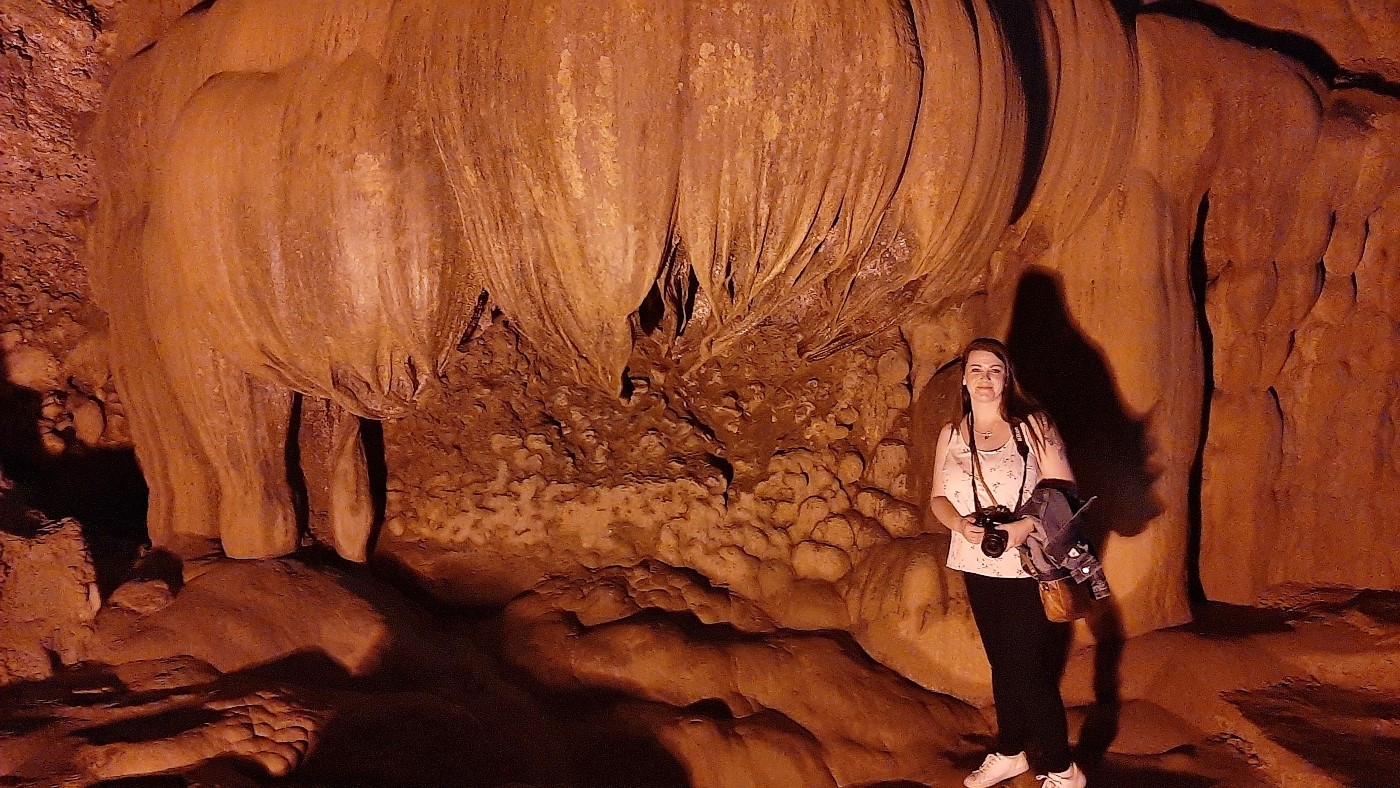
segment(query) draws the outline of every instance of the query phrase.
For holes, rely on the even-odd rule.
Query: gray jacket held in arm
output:
[[[1029,499],[1017,510],[1016,515],[1036,517],[1038,524],[1020,548],[1022,565],[1028,573],[1040,580],[1053,580],[1072,575],[1077,583],[1089,582],[1094,599],[1103,599],[1111,594],[1100,562],[1093,552],[1085,536],[1083,514],[1096,498],[1080,503],[1073,483],[1058,479],[1044,479],[1037,485]]]

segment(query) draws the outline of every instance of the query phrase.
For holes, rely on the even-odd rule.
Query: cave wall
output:
[[[1258,166],[1207,170],[1208,183],[1198,185],[1200,226],[1192,264],[1203,298],[1209,348],[1207,437],[1202,452],[1199,575],[1206,597],[1243,604],[1288,594],[1288,588],[1319,585],[1394,588],[1395,566],[1385,547],[1393,531],[1385,520],[1397,504],[1396,363],[1393,236],[1385,229],[1394,225],[1396,86],[1400,73],[1400,17],[1387,2],[1289,2],[1285,0],[1227,0],[1192,11],[1212,33],[1171,31],[1171,58],[1183,63],[1231,62],[1235,67],[1186,76],[1193,92],[1229,109],[1229,116],[1205,125],[1202,113],[1187,112],[1192,96],[1174,97],[1173,128],[1196,128],[1205,157],[1253,156]],[[1356,536],[1356,552],[1329,533],[1329,522]],[[1180,9],[1183,4],[1150,3],[1147,11]]]
[[[1374,8],[1341,20],[1333,7],[1318,25],[1321,43],[1349,37],[1330,72],[1331,86],[1302,62],[1319,63],[1311,48],[1293,46],[1297,59],[1257,46],[1261,41],[1281,42],[1276,33],[1258,32],[1247,42],[1228,40],[1229,25],[1213,24],[1210,33],[1150,14],[1139,19],[1139,41],[1152,42],[1174,84],[1163,81],[1161,115],[1165,126],[1200,142],[1180,149],[1201,151],[1189,165],[1167,164],[1195,182],[1182,192],[1197,224],[1191,263],[1209,353],[1207,435],[1201,455],[1200,579],[1207,598],[1246,604],[1300,586],[1392,587],[1395,567],[1382,547],[1391,537],[1385,514],[1397,504],[1395,413],[1396,317],[1391,303],[1396,273],[1387,233],[1396,192],[1394,85],[1380,81],[1394,64],[1394,40],[1376,34],[1394,19]],[[1328,533],[1327,523],[1341,519],[1375,557],[1359,562]],[[1228,110],[1211,115],[1185,110],[1203,103]],[[1358,44],[1360,28],[1375,36],[1369,47]],[[1287,16],[1265,14],[1261,3],[1253,10],[1276,24]],[[1237,161],[1258,161],[1260,166],[1229,166]]]
[[[1208,284],[1207,310],[1214,336],[1217,373],[1211,406],[1211,439],[1206,443],[1203,504],[1202,576],[1211,597],[1244,602],[1285,584],[1387,587],[1397,568],[1384,547],[1393,532],[1385,520],[1400,500],[1400,481],[1395,463],[1397,324],[1393,243],[1385,230],[1395,222],[1396,98],[1358,90],[1339,90],[1308,103],[1292,139],[1280,139],[1276,117],[1259,118],[1254,138],[1273,137],[1283,154],[1272,178],[1232,177],[1213,183],[1203,245]],[[1250,245],[1230,241],[1220,226],[1241,221],[1273,230]],[[1340,522],[1373,557],[1363,560],[1327,533],[1327,522]],[[1253,530],[1232,526],[1239,521],[1273,524]]]
[[[37,450],[42,435],[44,449],[56,452],[64,448],[58,425],[59,407],[72,391],[67,384],[73,369],[83,364],[69,357],[102,316],[91,304],[87,272],[79,261],[83,232],[83,213],[96,194],[88,157],[78,150],[76,123],[96,109],[107,72],[91,21],[78,13],[65,14],[38,2],[5,11],[0,28],[0,70],[4,149],[0,154],[0,175],[6,187],[0,214],[0,269],[3,274],[3,296],[0,300],[4,329],[0,336],[10,383],[34,393],[32,405],[21,415],[6,408],[6,441],[17,442],[13,435],[33,431],[29,448]],[[41,430],[23,422],[33,418],[39,398],[51,394]],[[100,369],[93,375],[83,375],[90,393],[106,380]],[[83,430],[89,442],[104,430]]]
[[[1348,543],[1370,556],[1386,547],[1396,494],[1395,196],[1394,14],[1258,3],[1210,8],[1159,3],[1125,26],[1108,5],[1042,6],[1048,79],[1041,116],[1013,94],[985,99],[990,116],[959,120],[957,105],[933,98],[968,85],[997,86],[1015,42],[1005,42],[974,69],[954,68],[923,79],[920,123],[941,133],[907,137],[904,182],[870,169],[840,173],[837,161],[795,146],[776,155],[773,172],[818,158],[828,179],[868,178],[902,237],[853,228],[846,244],[882,253],[821,256],[795,234],[790,242],[814,268],[769,266],[748,242],[754,272],[729,292],[714,253],[687,245],[703,308],[691,310],[647,276],[612,278],[613,253],[578,259],[575,280],[625,288],[621,296],[519,277],[513,252],[551,243],[508,221],[484,318],[460,350],[453,339],[431,354],[445,377],[439,392],[384,428],[389,488],[383,544],[451,595],[500,602],[549,573],[654,560],[684,568],[749,600],[786,627],[848,629],[875,658],[927,686],[974,699],[986,689],[959,586],[941,567],[946,537],[920,519],[928,438],[953,402],[943,365],[972,334],[1005,334],[1029,382],[1062,422],[1085,488],[1104,496],[1098,521],[1123,632],[1136,633],[1186,619],[1186,577],[1196,570],[1207,597],[1250,604],[1290,583],[1394,588],[1397,567],[1335,550],[1337,511],[1346,511]],[[122,245],[107,237],[82,261],[83,215],[98,190],[77,139],[114,67],[151,41],[204,53],[191,33],[203,18],[224,25],[209,60],[171,70],[187,96],[218,70],[271,69],[312,40],[357,41],[377,29],[342,6],[338,38],[268,41],[256,4],[227,1],[189,19],[180,2],[23,3],[3,16],[6,221],[0,243],[7,398],[28,403],[5,457],[49,462],[131,444],[124,408],[108,373],[106,315],[93,302],[86,267]],[[688,188],[714,195],[759,194],[754,206],[789,198],[792,184],[695,168]],[[574,181],[578,204],[614,204],[649,222],[661,196],[620,184]],[[612,235],[603,221],[571,238],[659,264],[665,246]],[[736,116],[698,138],[702,162],[766,122]],[[825,283],[844,281],[841,264],[874,276],[844,299],[847,316],[807,306],[833,303]],[[604,46],[563,16],[520,48],[549,48],[549,29],[582,48]],[[1039,167],[1025,194],[1017,113],[1048,125],[1028,142]],[[702,228],[754,209],[715,199],[687,220]],[[516,115],[490,127],[521,126],[519,145],[562,118]],[[957,40],[917,39],[927,69],[935,51],[970,45],[971,27]],[[562,298],[592,317],[547,329]],[[453,315],[471,314],[478,279],[460,284]],[[557,161],[590,161],[598,127]],[[626,396],[579,382],[617,374]],[[184,105],[174,98],[151,111],[168,119]],[[912,298],[925,309],[910,317],[894,309]],[[897,128],[918,126],[906,101]],[[589,217],[561,207],[560,225]],[[659,163],[633,161],[634,177]],[[952,186],[945,173],[973,172]],[[335,385],[301,387],[332,396]],[[802,353],[826,342],[831,354]]]
[[[1311,68],[1350,80],[1370,81],[1373,86],[1383,89],[1386,82],[1394,83],[1400,76],[1400,22],[1388,0],[1221,0],[1215,3],[1198,5],[1192,10],[1210,23],[1237,32],[1243,38],[1261,39],[1289,51],[1294,56],[1309,63]],[[1173,8],[1173,0],[1158,0],[1144,4],[1150,10]]]

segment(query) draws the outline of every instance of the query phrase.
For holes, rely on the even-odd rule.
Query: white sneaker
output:
[[[1037,776],[1037,781],[1043,781],[1043,788],[1085,788],[1087,781],[1085,775],[1076,764],[1072,763],[1066,771]]]
[[[1024,751],[1011,757],[994,752],[988,755],[980,767],[965,778],[963,783],[968,788],[989,788],[1029,770],[1029,765]]]

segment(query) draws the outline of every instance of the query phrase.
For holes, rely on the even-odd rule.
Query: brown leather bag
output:
[[[1050,621],[1064,623],[1084,618],[1092,609],[1093,597],[1088,583],[1077,583],[1070,575],[1059,579],[1039,581],[1039,592],[1046,616]]]

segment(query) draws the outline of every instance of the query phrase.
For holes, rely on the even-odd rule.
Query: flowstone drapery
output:
[[[947,667],[976,651],[960,590],[937,561],[944,534],[924,521],[929,437],[953,407],[945,364],[971,335],[1004,334],[1031,387],[1061,423],[1084,488],[1101,496],[1098,528],[1116,604],[1096,627],[1111,638],[1185,622],[1196,525],[1201,583],[1211,597],[1251,599],[1302,571],[1330,582],[1384,583],[1392,570],[1336,566],[1306,527],[1282,530],[1295,552],[1270,548],[1264,534],[1289,511],[1317,520],[1335,488],[1309,480],[1328,387],[1309,370],[1394,369],[1388,222],[1395,170],[1394,99],[1353,86],[1337,90],[1294,58],[1229,41],[1203,25],[1147,10],[1125,20],[1110,3],[1037,2],[1034,21],[982,2],[805,2],[795,5],[364,1],[330,4],[224,0],[185,17],[119,71],[92,136],[105,183],[90,237],[95,291],[111,317],[113,369],[151,492],[150,531],[157,544],[213,535],[232,557],[289,553],[304,525],[349,558],[362,559],[376,519],[358,417],[386,418],[387,498],[382,549],[425,573],[444,595],[501,602],[548,574],[658,561],[690,570],[788,628],[849,630],[879,660],[928,687],[975,699],[986,687],[977,670]],[[1388,401],[1351,387],[1341,401],[1373,454],[1395,443]],[[1381,461],[1350,470],[1378,513],[1393,502],[1396,468]],[[1288,166],[1260,168],[1263,149],[1288,151]]]
[[[230,556],[277,555],[295,547],[296,525],[283,462],[293,390],[334,403],[327,439],[302,447],[303,455],[330,458],[329,532],[341,553],[361,559],[368,528],[358,440],[346,412],[377,418],[403,414],[440,370],[488,294],[539,354],[606,390],[620,390],[631,344],[630,318],[651,291],[678,316],[679,355],[698,364],[764,321],[790,321],[804,357],[818,357],[906,318],[913,295],[938,304],[971,289],[1012,206],[1022,155],[1022,102],[1008,50],[986,6],[947,2],[848,4],[812,1],[781,9],[701,3],[642,8],[628,3],[264,2],[233,0],[190,16],[118,73],[95,137],[106,182],[94,233],[96,288],[112,316],[117,378],[131,403],[132,427],[152,491],[150,530],[158,541],[183,533],[218,535]]]

